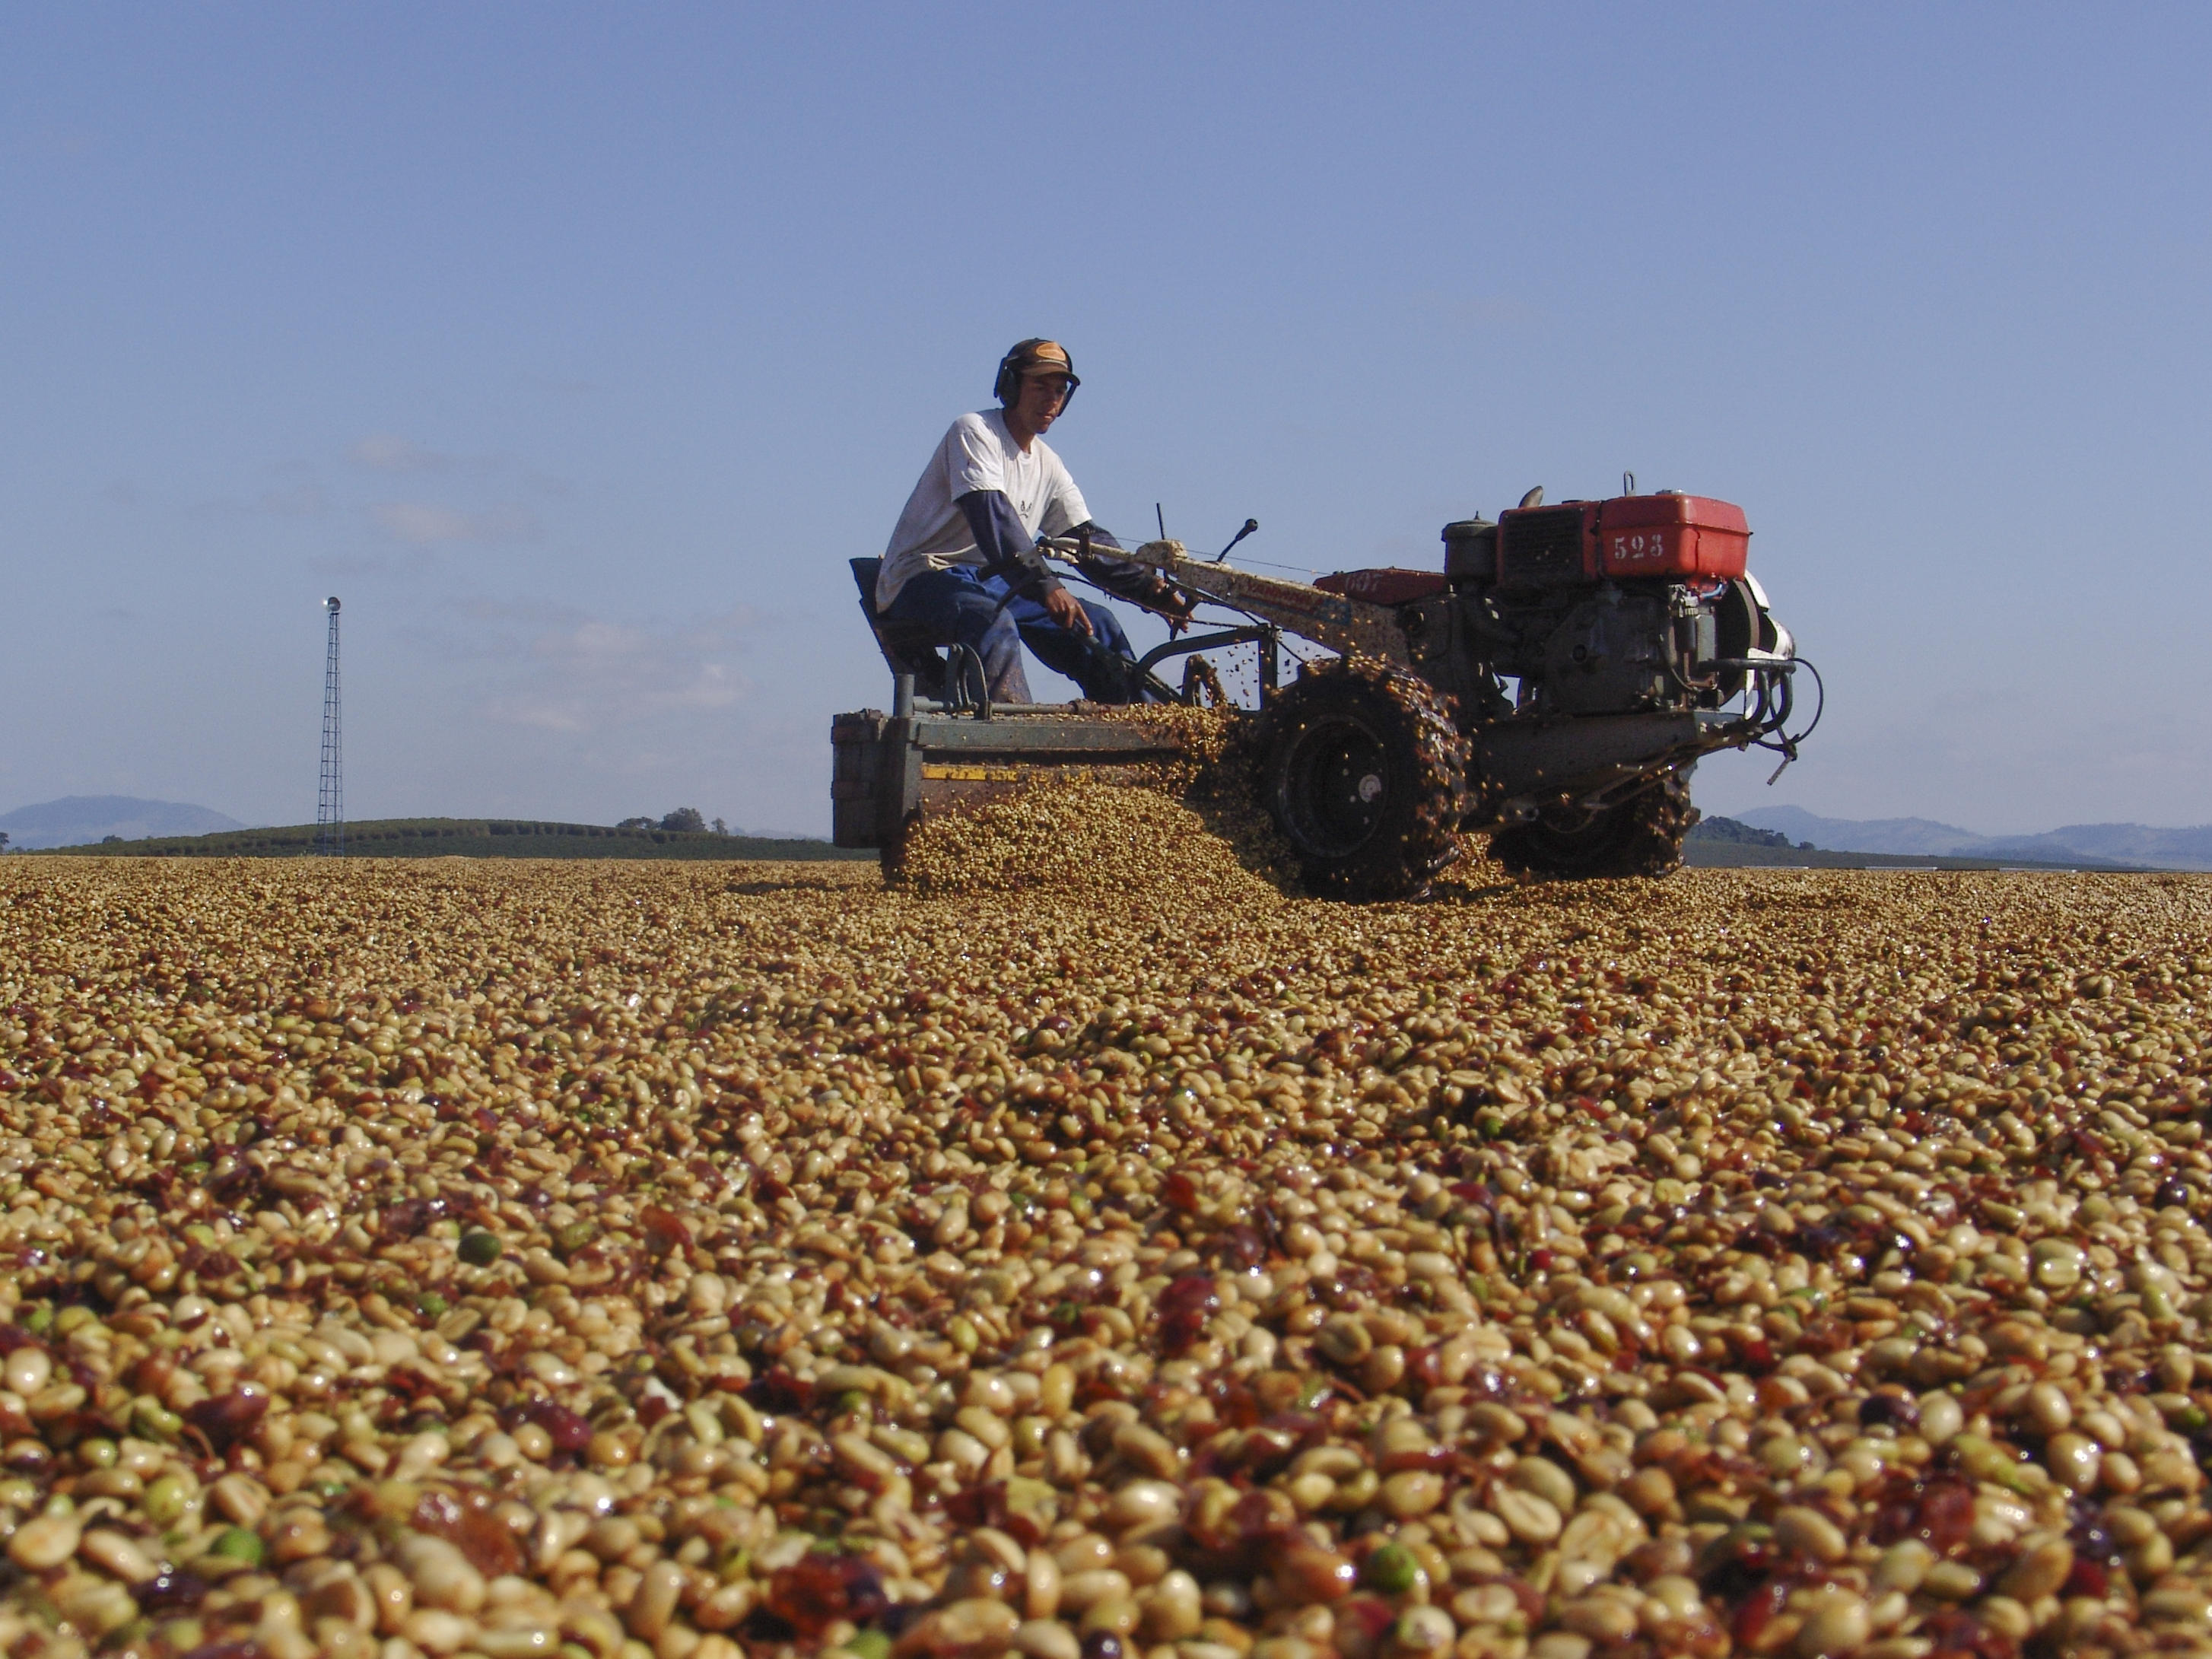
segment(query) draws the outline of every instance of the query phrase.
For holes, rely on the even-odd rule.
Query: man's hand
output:
[[[1194,597],[1163,579],[1159,582],[1154,595],[1147,601],[1149,606],[1166,619],[1170,638],[1178,636],[1188,626],[1197,603]]]
[[[1048,613],[1056,623],[1071,631],[1089,637],[1093,634],[1092,623],[1079,601],[1065,587],[1055,587],[1044,596],[1042,603]]]

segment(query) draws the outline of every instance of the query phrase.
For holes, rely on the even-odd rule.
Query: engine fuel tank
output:
[[[1744,574],[1750,532],[1742,509],[1723,501],[1673,493],[1661,493],[1509,510],[1502,514],[1494,538],[1495,580],[1502,588],[1528,590],[1629,578],[1733,580]]]
[[[1596,505],[1595,532],[1603,574],[1613,577],[1707,577],[1732,580],[1746,573],[1749,531],[1742,509],[1719,500],[1674,494],[1618,497]]]

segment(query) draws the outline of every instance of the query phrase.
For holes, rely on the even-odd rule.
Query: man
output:
[[[1000,362],[994,389],[1002,408],[961,416],[942,440],[900,516],[880,568],[874,602],[885,620],[922,626],[939,643],[969,645],[982,660],[988,695],[994,702],[1031,702],[1019,651],[1024,642],[1045,665],[1073,679],[1095,701],[1125,703],[1139,697],[1133,653],[1118,618],[1103,605],[1077,599],[1052,574],[1035,545],[1040,538],[1087,534],[1095,546],[1119,546],[1094,524],[1071,475],[1043,439],[1079,384],[1066,349],[1048,338],[1018,342]],[[1097,559],[1085,571],[1103,586],[1164,615],[1178,629],[1191,610],[1190,600],[1146,567],[1122,560]]]

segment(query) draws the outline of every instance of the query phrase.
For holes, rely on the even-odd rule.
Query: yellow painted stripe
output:
[[[1057,776],[1082,778],[1090,776],[1091,769],[1089,766],[1049,767],[988,767],[925,763],[921,769],[922,778],[928,781],[1019,781],[1040,770],[1050,770]]]

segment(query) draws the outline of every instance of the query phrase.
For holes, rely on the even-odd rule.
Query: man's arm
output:
[[[984,489],[963,495],[957,501],[983,555],[987,573],[1007,578],[1017,592],[1029,592],[1036,597],[1055,622],[1073,631],[1087,635],[1092,632],[1090,618],[1077,600],[1052,574],[1002,491]]]
[[[1035,544],[1002,492],[992,489],[970,491],[957,500],[983,556],[986,573],[1004,577],[1041,599],[1062,586],[1035,550]]]
[[[1086,522],[1070,533],[1087,539],[1093,555],[1080,566],[1086,577],[1105,590],[1165,617],[1172,631],[1180,629],[1195,607],[1191,599],[1153,568],[1133,561],[1104,556],[1094,550],[1101,548],[1120,550],[1120,543],[1095,522]]]

